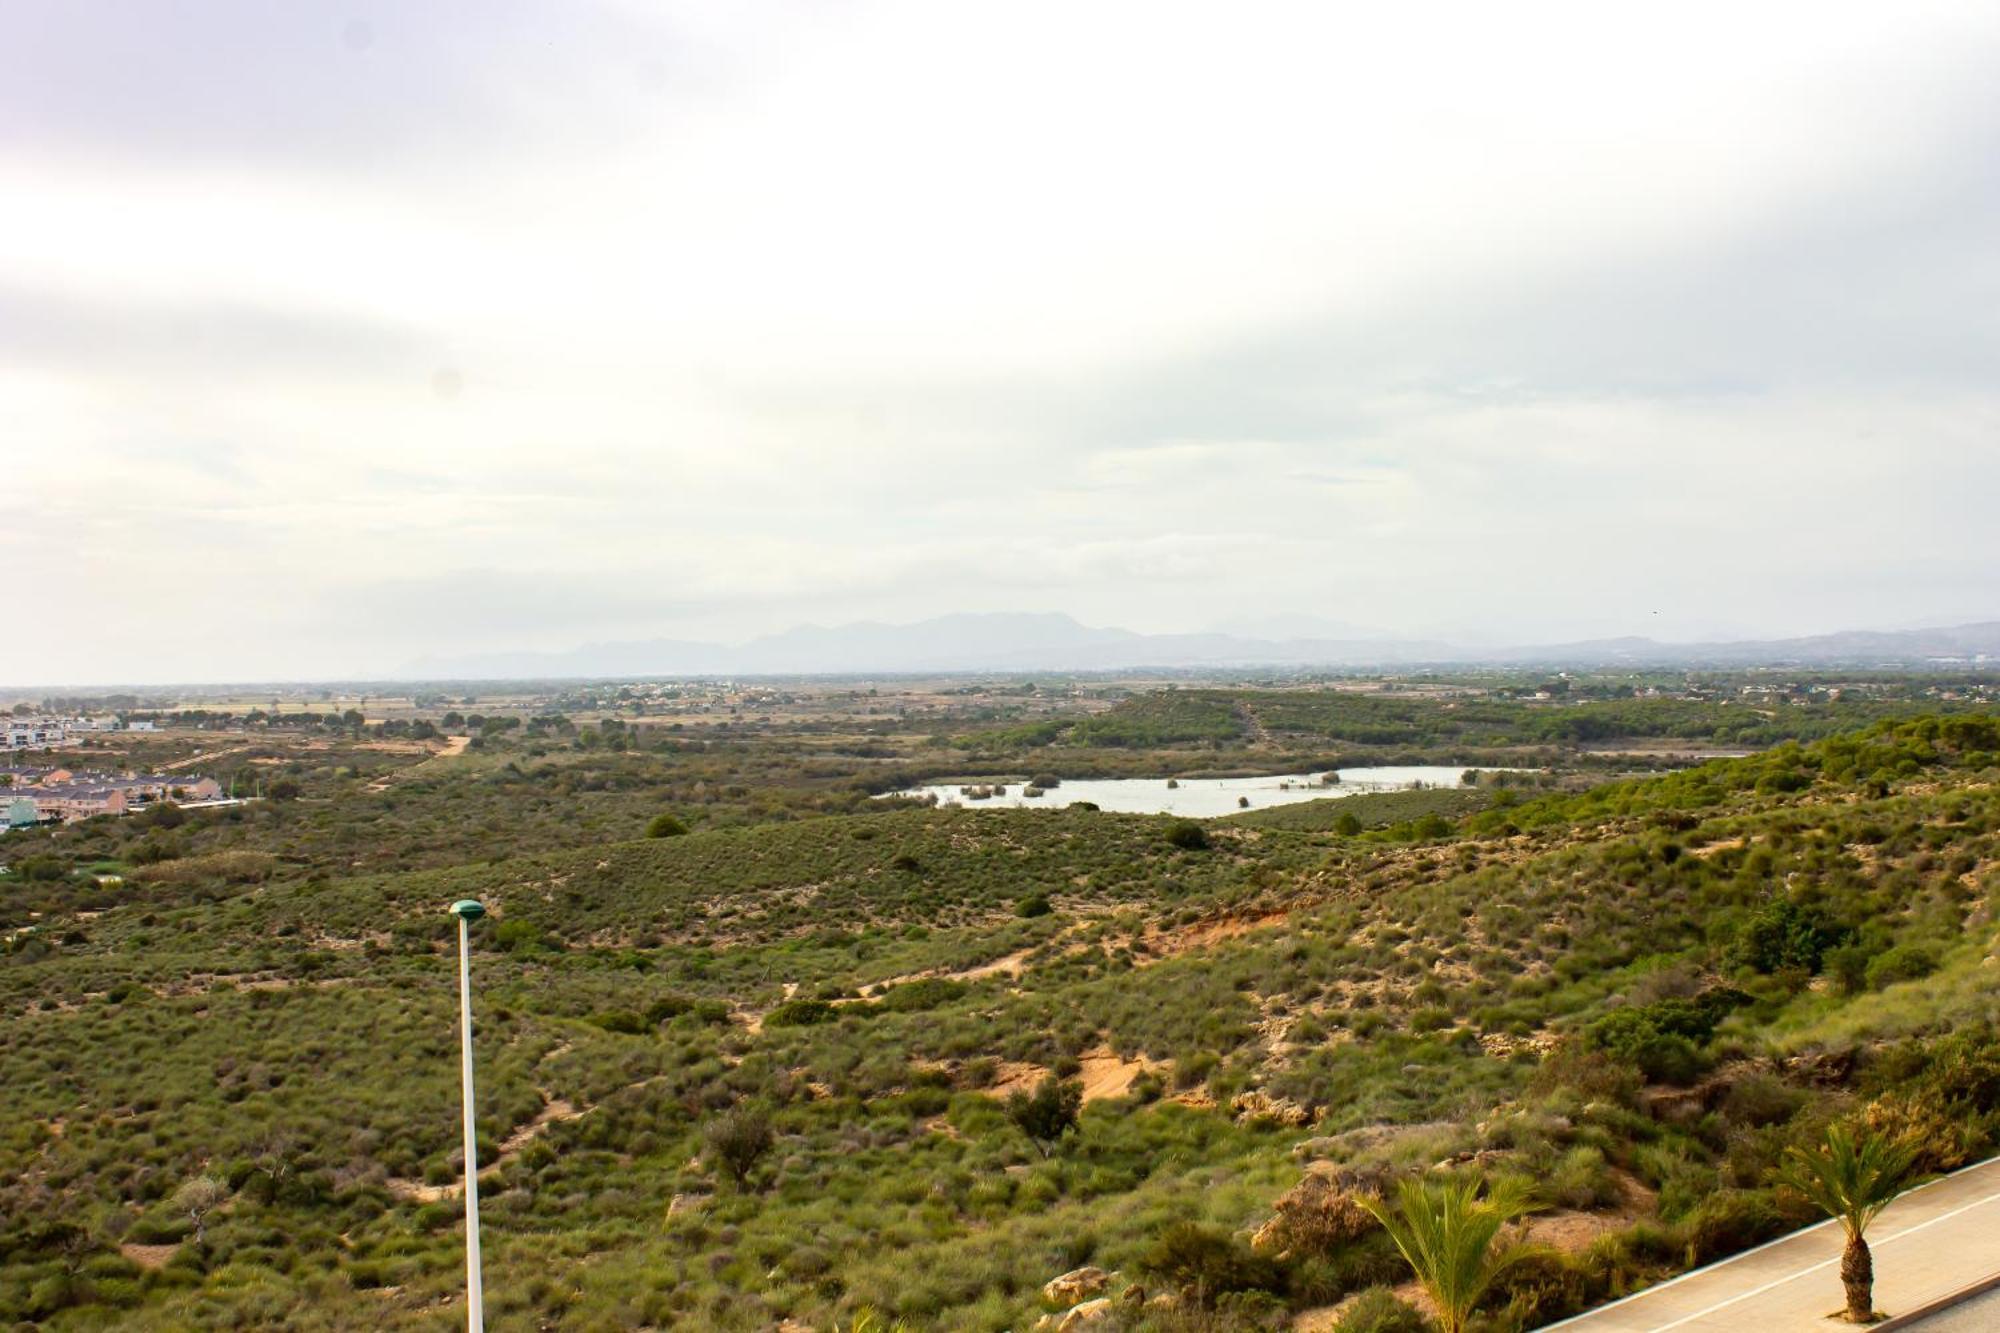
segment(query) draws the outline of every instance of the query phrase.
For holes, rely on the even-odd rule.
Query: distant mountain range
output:
[[[412,678],[469,680],[771,675],[841,675],[1016,671],[1101,671],[1156,668],[1330,667],[1335,668],[1504,665],[1557,667],[1923,665],[1942,659],[2000,664],[2000,621],[1896,632],[1855,631],[1792,639],[1676,644],[1635,637],[1499,649],[1468,648],[1443,642],[1342,638],[1260,638],[1218,633],[1153,635],[1083,625],[1067,615],[1047,613],[952,614],[904,625],[862,622],[833,627],[803,626],[733,645],[675,639],[598,644],[561,652],[509,652],[421,659],[406,669]]]

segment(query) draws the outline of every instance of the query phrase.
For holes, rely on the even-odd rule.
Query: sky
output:
[[[1310,631],[1507,644],[1638,633],[1671,641],[2000,619],[2000,6],[1972,4],[1222,4],[638,3],[0,0],[0,562],[12,591],[0,682],[41,684],[390,676],[420,658],[658,638],[736,640],[802,623],[911,620],[954,611],[1054,611],[1139,631]]]

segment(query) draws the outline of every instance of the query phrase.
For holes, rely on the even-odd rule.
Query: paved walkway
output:
[[[1837,1269],[1845,1235],[1831,1220],[1648,1289],[1636,1295],[1553,1326],[1575,1333],[1713,1333],[1724,1330],[1789,1333],[1794,1330],[1836,1330],[1848,1326],[1830,1319],[1845,1303]],[[1911,1310],[2000,1272],[2000,1157],[1913,1189],[1887,1208],[1869,1230],[1874,1257],[1876,1306],[1890,1315]]]

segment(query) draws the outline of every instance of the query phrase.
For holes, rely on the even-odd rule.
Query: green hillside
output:
[[[1380,1230],[1304,1226],[1302,1180],[1353,1188],[1446,1160],[1536,1182],[1563,1240],[1488,1297],[1492,1328],[1528,1327],[1805,1220],[1769,1180],[1777,1155],[1839,1114],[1921,1131],[1933,1171],[2000,1145],[2000,1076],[1989,899],[2000,873],[2000,724],[1984,715],[1915,719],[1641,781],[1490,805],[1483,790],[1313,803],[1207,823],[1069,810],[905,810],[801,819],[351,878],[198,859],[109,906],[101,891],[46,886],[0,962],[0,1077],[12,1111],[0,1140],[0,1315],[57,1328],[446,1328],[461,1325],[453,958],[446,902],[477,895],[493,909],[476,956],[486,1268],[494,1328],[845,1328],[866,1306],[925,1328],[1001,1330],[1033,1324],[1047,1279],[1092,1262],[1176,1300],[1132,1312],[1128,1326],[1255,1328],[1404,1276]],[[1037,1144],[1009,1116],[1003,1095],[1051,1076],[1079,1079],[1087,1097],[1075,1132]],[[209,1176],[228,1200],[195,1223],[182,1186]],[[1244,1237],[1275,1214],[1296,1234],[1255,1251]],[[1379,814],[1343,836],[1318,807]]]

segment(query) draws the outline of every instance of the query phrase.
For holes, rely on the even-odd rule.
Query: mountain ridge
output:
[[[1325,638],[1267,639],[1216,633],[1155,634],[1084,625],[1065,613],[954,613],[902,624],[866,620],[831,626],[804,624],[736,644],[674,639],[597,643],[557,652],[507,652],[425,657],[407,665],[408,676],[426,679],[591,678],[626,676],[899,674],[1037,670],[1094,671],[1185,668],[1487,666],[1736,666],[1895,665],[2000,658],[2000,620],[1905,631],[1853,630],[1789,638],[1670,643],[1637,635],[1485,650],[1425,639]]]

